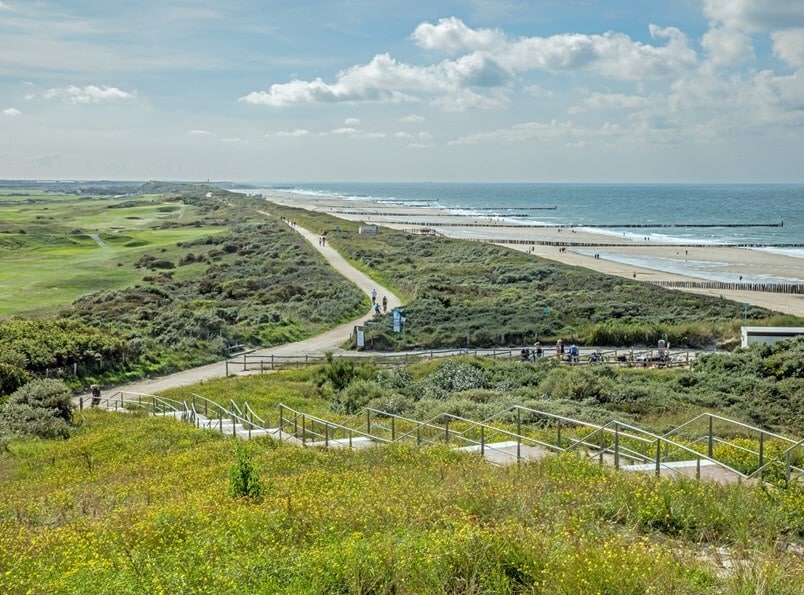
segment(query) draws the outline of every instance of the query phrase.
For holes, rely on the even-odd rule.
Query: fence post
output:
[[[371,419],[370,417],[371,413],[370,409],[366,409],[367,423],[367,429],[366,433],[370,435],[371,433]]]
[[[392,442],[395,442],[395,418],[391,417],[391,436]]]
[[[660,478],[660,471],[661,449],[661,442],[660,438],[657,438],[656,445],[656,450],[655,471],[655,475]]]
[[[417,446],[420,446],[421,444],[421,438],[420,434],[421,424],[419,424],[416,429]]]
[[[303,445],[306,445],[306,422],[305,415],[302,415],[302,441]]]
[[[521,456],[521,409],[517,409],[517,463],[519,463]]]
[[[760,432],[759,441],[759,464],[758,466],[760,470],[759,473],[759,478],[762,479],[763,472],[762,469],[764,462],[764,432]]]
[[[557,445],[560,449],[562,448],[561,443],[561,422],[562,421],[558,420],[557,427]]]
[[[484,458],[485,448],[485,431],[484,433],[485,426],[481,424],[480,428],[481,432],[480,446],[480,450],[481,458]]]
[[[229,362],[228,358],[225,362],[225,377],[228,377],[229,375]]]
[[[615,422],[614,453],[614,462],[615,470],[619,470],[619,423]]]
[[[324,432],[325,430],[325,448],[328,448],[329,442],[329,424],[325,422]]]
[[[711,414],[709,414],[708,443],[707,454],[709,458],[713,458],[713,418]]]
[[[786,488],[789,484],[791,475],[791,453],[789,449],[785,456],[785,484]]]
[[[247,371],[246,353],[243,353],[243,370],[244,372]]]
[[[603,458],[605,446],[605,434],[602,427],[600,429],[600,437],[599,460],[599,464],[602,465],[603,463]]]
[[[445,444],[449,445],[449,419],[447,419],[445,423]]]

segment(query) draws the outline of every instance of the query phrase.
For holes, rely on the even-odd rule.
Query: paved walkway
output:
[[[269,348],[256,350],[253,354],[257,356],[324,355],[328,352],[338,352],[343,344],[349,339],[355,326],[360,325],[373,318],[375,314],[371,311],[361,317],[341,325],[322,334],[302,341]],[[375,288],[379,299],[387,295],[389,310],[401,306],[401,300],[388,289],[379,285],[367,275],[353,267],[335,250],[327,244],[323,246],[318,242],[320,238],[311,232],[294,224],[289,226],[298,232],[316,248],[336,271],[352,282],[369,296]],[[225,360],[203,366],[186,370],[162,377],[138,381],[133,383],[116,387],[112,390],[150,394],[157,394],[167,389],[195,384],[199,382],[226,376]],[[267,212],[259,211],[266,215],[271,215]]]

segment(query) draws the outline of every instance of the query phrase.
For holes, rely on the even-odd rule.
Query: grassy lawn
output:
[[[122,288],[142,280],[143,271],[132,266],[143,254],[157,250],[170,259],[181,253],[176,244],[227,231],[225,226],[191,225],[199,220],[197,206],[164,201],[158,197],[131,199],[34,193],[24,197],[12,196],[7,192],[0,192],[0,258],[4,262],[0,274],[0,317],[48,312],[72,301],[81,295],[98,290]]]

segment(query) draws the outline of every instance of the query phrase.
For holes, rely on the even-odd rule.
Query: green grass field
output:
[[[0,259],[3,263],[0,273],[0,317],[22,314],[44,313],[69,303],[80,296],[97,290],[122,288],[142,280],[144,272],[132,266],[144,253],[159,250],[167,259],[178,253],[176,244],[223,232],[228,228],[192,224],[198,220],[197,207],[177,202],[166,202],[158,197],[116,198],[33,193],[23,197],[0,191]]]

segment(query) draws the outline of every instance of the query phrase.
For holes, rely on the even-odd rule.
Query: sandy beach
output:
[[[413,231],[429,229],[446,236],[487,241],[570,265],[585,267],[602,273],[646,281],[703,281],[710,279],[731,283],[769,279],[784,279],[786,283],[804,284],[804,259],[760,249],[698,245],[694,246],[658,244],[655,240],[634,238],[610,233],[594,233],[585,229],[550,227],[529,227],[514,221],[490,217],[456,215],[435,207],[415,207],[326,196],[316,196],[272,190],[259,190],[266,200],[284,205],[325,212],[344,219]],[[682,290],[716,296],[789,314],[804,316],[804,295],[798,295],[741,289],[723,289],[687,288]],[[550,244],[565,243],[565,248]]]

